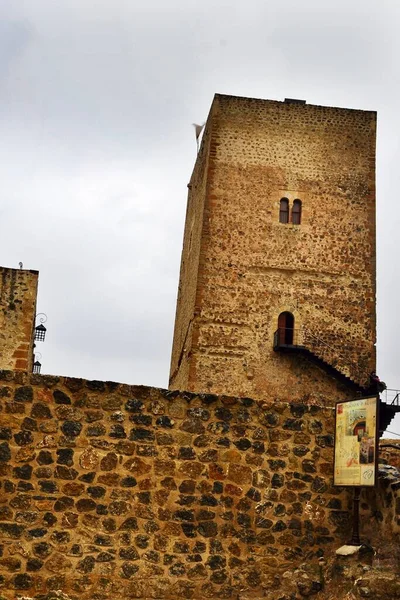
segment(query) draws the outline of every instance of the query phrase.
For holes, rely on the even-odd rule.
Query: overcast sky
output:
[[[1,175],[0,228],[0,265],[17,268],[20,260],[26,268],[40,270],[38,310],[48,314],[48,339],[41,346],[43,372],[167,387],[188,182],[197,152],[192,123],[205,121],[214,92],[279,100],[289,97],[306,99],[309,103],[378,111],[377,209],[378,217],[378,372],[391,388],[400,388],[397,347],[400,336],[399,299],[400,295],[398,238],[400,210],[397,194],[400,188],[399,113],[400,4],[395,0],[312,0],[276,2],[271,0],[145,0],[0,0],[0,165]]]

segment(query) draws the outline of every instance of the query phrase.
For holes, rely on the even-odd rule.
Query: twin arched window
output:
[[[290,215],[289,202],[288,198],[282,198],[280,201],[279,222],[286,224],[290,222]],[[299,225],[301,222],[302,201],[298,199],[295,199],[293,203],[291,214],[291,220],[292,224]]]

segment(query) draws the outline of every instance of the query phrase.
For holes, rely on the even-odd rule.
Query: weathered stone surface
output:
[[[250,467],[240,465],[236,464],[230,464],[228,470],[227,478],[232,481],[238,484],[251,484],[252,476],[252,472]]]
[[[84,469],[90,470],[94,469],[98,466],[99,462],[99,455],[97,451],[91,448],[86,448],[80,456],[79,461],[80,466]]]
[[[71,404],[48,405],[50,409],[81,410],[84,427],[77,436],[64,436],[61,427],[77,413],[61,412],[66,421],[57,422],[57,430],[43,446],[43,434],[33,431],[33,443],[16,448],[13,435],[26,430],[26,413],[15,413],[6,422],[3,443],[8,445],[7,460],[0,465],[5,502],[0,505],[0,559],[10,586],[14,575],[26,574],[33,578],[39,596],[46,587],[61,585],[63,590],[75,590],[75,595],[92,595],[95,600],[112,600],[127,591],[123,586],[139,581],[163,581],[165,600],[176,597],[175,581],[189,579],[194,598],[203,597],[203,583],[213,596],[238,594],[239,583],[231,586],[228,581],[240,581],[245,594],[266,592],[274,569],[283,561],[291,568],[321,551],[327,552],[347,535],[344,515],[348,505],[346,492],[332,488],[328,468],[333,446],[320,440],[321,434],[308,432],[308,423],[315,415],[294,413],[287,404],[276,404],[277,423],[273,427],[259,426],[261,414],[258,405],[246,407],[236,399],[213,399],[210,404],[190,406],[185,399],[173,427],[168,429],[156,421],[170,414],[170,406],[165,406],[165,413],[147,418],[150,405],[144,395],[139,412],[112,409],[102,413],[105,399],[95,397],[103,391],[91,391],[92,397],[80,397],[81,391],[68,393]],[[135,428],[151,431],[154,437],[144,443],[110,437],[113,425],[132,423]],[[288,419],[307,419],[307,433],[282,428]],[[181,424],[190,420],[208,429],[200,434],[182,430]],[[86,427],[104,424],[105,434],[86,437]],[[331,411],[324,409],[315,414],[320,422],[331,423]],[[31,406],[48,401],[35,388]],[[391,505],[395,514],[397,503],[393,488]],[[11,553],[10,544],[21,544],[22,549]],[[128,594],[140,594],[137,584]],[[274,414],[275,406],[269,406],[267,413]],[[225,442],[221,444],[221,431],[223,427]],[[258,569],[263,575],[257,584]]]

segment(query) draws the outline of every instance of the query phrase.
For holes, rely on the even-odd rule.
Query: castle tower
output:
[[[38,277],[38,271],[15,269],[0,267],[0,370],[32,371],[33,362],[34,334]]]
[[[369,373],[375,369],[375,152],[376,112],[307,105],[304,101],[287,100],[281,102],[215,95],[206,125],[200,151],[190,181],[171,365],[170,388],[260,398],[305,399],[311,391],[331,400],[342,390],[353,393],[368,383]]]

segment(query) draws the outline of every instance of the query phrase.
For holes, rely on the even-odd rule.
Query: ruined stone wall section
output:
[[[205,392],[243,394],[261,398],[266,389],[282,398],[296,386],[299,393],[309,392],[307,376],[303,381],[293,374],[298,365],[296,359],[288,361],[273,352],[273,336],[280,312],[287,310],[295,314],[295,327],[303,329],[310,335],[308,342],[318,337],[321,358],[361,384],[367,383],[369,373],[375,368],[375,138],[376,114],[371,112],[256,100],[217,95],[214,101],[213,141],[215,150],[203,229],[195,319],[199,332],[192,345],[192,369],[186,382],[181,380],[181,388]],[[300,225],[279,223],[279,200],[288,197],[291,205],[296,197],[302,201],[302,220]]]
[[[318,559],[334,545],[341,545],[348,533],[348,493],[332,487],[333,429],[333,410],[323,407],[191,394],[104,382],[31,375],[1,371],[0,376],[0,595],[10,600],[20,596],[43,598],[52,590],[60,590],[75,600],[142,598],[192,598],[196,600],[207,598],[278,597],[282,581],[281,573],[305,561],[318,567]]]
[[[0,369],[31,371],[33,363],[33,332],[35,323],[38,276],[38,271],[19,270],[0,267]]]

